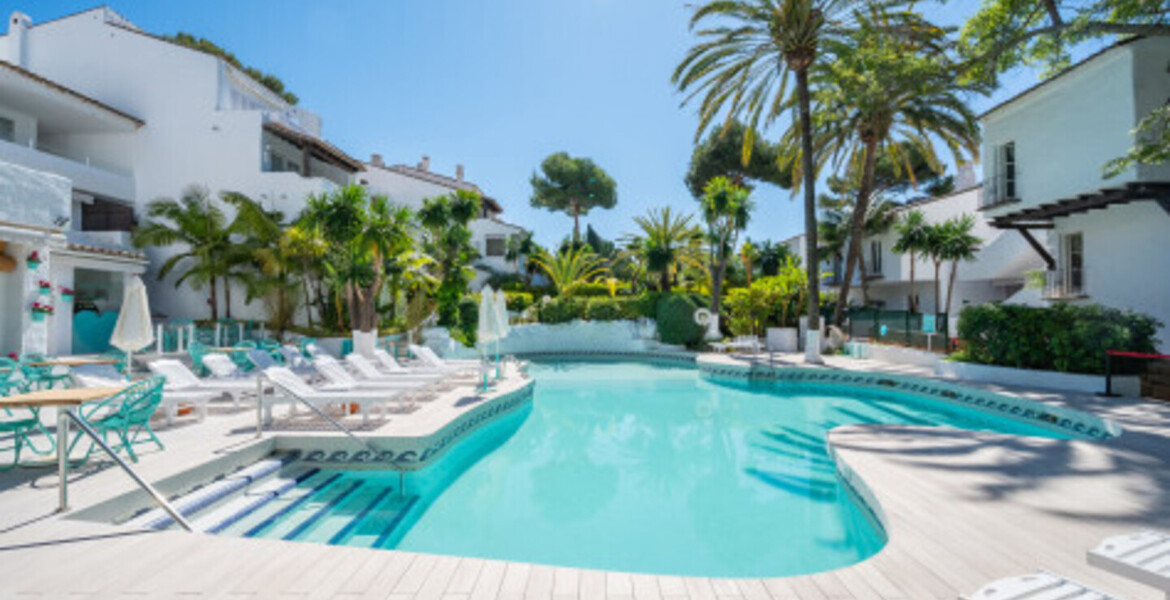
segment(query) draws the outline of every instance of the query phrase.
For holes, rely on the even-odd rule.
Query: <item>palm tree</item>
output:
[[[929,249],[930,233],[929,227],[921,210],[915,209],[904,215],[895,226],[898,239],[893,247],[893,251],[900,254],[909,252],[910,271],[909,269],[910,295],[908,302],[908,308],[913,313],[918,311],[918,304],[915,286],[915,275],[916,255],[927,253]]]
[[[661,209],[650,209],[645,216],[633,217],[640,230],[640,234],[630,234],[625,237],[627,248],[626,255],[634,257],[644,266],[647,272],[657,274],[659,292],[671,292],[673,277],[683,263],[693,263],[697,258],[698,245],[702,235],[698,227],[692,223],[693,216],[674,213],[669,206]]]
[[[793,161],[803,180],[807,265],[817,265],[816,174],[814,170],[809,71],[818,58],[818,51],[827,40],[844,34],[843,21],[858,0],[711,0],[695,9],[690,21],[692,29],[709,21],[716,23],[697,31],[701,41],[691,48],[673,73],[672,80],[682,92],[690,91],[686,102],[702,95],[698,132],[699,136],[723,113],[726,124],[738,119],[745,124],[744,163],[749,162],[754,132],[765,129],[777,119],[787,106],[787,86],[790,74],[795,77],[800,138],[799,162]],[[817,269],[810,269],[807,314],[810,323],[818,323],[819,285]]]
[[[863,233],[866,238],[876,237],[887,234],[897,221],[897,205],[884,198],[879,198],[869,204],[866,216],[864,220]],[[859,251],[858,264],[863,295],[863,300],[866,305],[870,305],[870,299],[868,293],[868,275],[867,268],[863,253]]]
[[[147,223],[133,231],[133,241],[139,247],[180,245],[184,250],[170,256],[158,270],[158,279],[162,280],[176,268],[182,269],[174,284],[176,289],[189,280],[195,289],[199,289],[205,284],[209,284],[208,303],[212,320],[218,320],[218,283],[228,269],[226,257],[231,244],[225,213],[212,200],[207,189],[199,186],[191,186],[185,189],[179,200],[161,199],[151,202],[147,208]]]
[[[964,214],[960,217],[951,219],[944,224],[945,233],[941,248],[941,254],[944,259],[952,261],[947,290],[946,312],[949,316],[951,310],[953,293],[959,261],[974,261],[982,240],[971,233],[975,224],[975,218],[969,214]]]
[[[728,261],[734,250],[738,234],[746,228],[754,205],[748,190],[733,183],[725,177],[717,176],[709,181],[704,189],[704,195],[699,199],[702,217],[708,226],[708,270],[711,281],[711,311],[718,315],[720,307],[723,283]]]
[[[530,258],[546,275],[557,290],[559,295],[564,295],[576,285],[589,282],[609,272],[603,258],[597,255],[587,246],[576,247],[569,245],[554,256],[546,255]]]
[[[842,323],[855,267],[862,259],[861,245],[875,182],[875,169],[879,156],[885,153],[896,174],[913,176],[912,153],[919,152],[935,172],[943,169],[934,151],[934,140],[941,140],[949,148],[957,164],[978,156],[979,137],[976,116],[966,105],[961,95],[970,89],[957,84],[952,66],[936,48],[944,42],[945,32],[922,21],[913,13],[900,13],[900,21],[915,32],[914,38],[887,34],[876,21],[862,18],[858,34],[847,40],[832,40],[837,60],[825,64],[813,74],[818,83],[816,97],[820,125],[814,141],[818,162],[846,163],[858,177],[844,276],[833,320]]]
[[[781,244],[774,243],[770,240],[766,240],[758,247],[757,254],[757,260],[761,275],[765,277],[778,275],[781,267],[785,264],[790,254],[788,247]]]
[[[516,271],[520,272],[520,260],[534,254],[537,247],[531,232],[525,231],[517,236],[511,236],[507,238],[505,254],[505,259],[513,264]]]
[[[471,243],[470,223],[479,215],[481,203],[480,194],[459,189],[455,193],[445,196],[426,199],[418,213],[418,219],[425,233],[425,249],[435,261],[439,282],[436,292],[440,325],[450,327],[458,324],[458,304],[475,274],[469,266],[479,255]]]

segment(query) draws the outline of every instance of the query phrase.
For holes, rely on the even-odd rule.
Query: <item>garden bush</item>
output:
[[[522,312],[534,303],[532,294],[524,292],[505,292],[506,306],[509,311]]]
[[[466,296],[461,299],[458,304],[458,330],[461,334],[461,341],[468,346],[474,346],[476,342],[479,310],[477,295],[472,296]]]
[[[590,320],[599,321],[630,320],[638,318],[637,305],[637,300],[632,298],[593,298],[587,301],[585,311],[585,318]]]
[[[662,296],[659,300],[657,308],[657,324],[659,337],[663,343],[691,346],[696,346],[701,342],[705,329],[694,322],[694,313],[701,305],[688,295],[680,294],[670,294]]]
[[[609,286],[605,281],[599,282],[584,282],[575,284],[565,290],[565,295],[577,297],[607,297],[611,296]]]
[[[958,334],[961,349],[952,356],[956,360],[1009,367],[1093,374],[1104,373],[1105,350],[1116,350],[1153,353],[1157,346],[1156,333],[1161,324],[1151,316],[1094,305],[1078,305],[1060,304],[1050,307],[1035,307],[995,304],[966,307],[960,315]]]
[[[662,296],[661,292],[653,291],[646,291],[635,299],[635,310],[638,317],[642,318],[657,319],[658,303]]]
[[[562,323],[584,318],[586,303],[580,299],[568,297],[549,298],[538,306],[538,317],[540,322],[550,324]]]

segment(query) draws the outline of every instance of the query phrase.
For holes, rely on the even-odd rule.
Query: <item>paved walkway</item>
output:
[[[0,476],[0,596],[104,598],[435,598],[726,598],[804,600],[869,599],[946,599],[971,592],[989,580],[1046,568],[1131,599],[1162,598],[1160,593],[1086,566],[1085,551],[1106,536],[1139,528],[1170,528],[1170,404],[1054,394],[1036,390],[1001,390],[1092,411],[1123,424],[1127,434],[1106,443],[1018,438],[993,434],[896,426],[850,426],[833,431],[830,438],[842,457],[872,488],[888,518],[890,543],[871,559],[847,568],[810,576],[760,580],[688,578],[616,573],[445,556],[165,532],[141,533],[53,516],[56,476],[43,470],[21,469]],[[140,471],[155,480],[251,442],[251,414],[213,415],[205,424],[178,427],[161,435],[169,450],[144,456]],[[76,505],[85,505],[131,489],[122,474],[108,470],[79,475],[70,487]],[[828,366],[923,375],[925,370],[831,356]],[[458,405],[459,391],[436,402],[434,411]]]

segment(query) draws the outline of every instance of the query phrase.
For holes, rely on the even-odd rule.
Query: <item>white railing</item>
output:
[[[30,169],[47,172],[70,179],[73,188],[99,194],[121,200],[132,201],[135,197],[135,184],[130,171],[121,170],[90,157],[68,157],[40,149],[4,141],[0,141],[0,161],[7,161]]]
[[[66,232],[66,238],[69,243],[113,250],[124,251],[134,251],[135,247],[132,242],[130,232],[120,231],[89,231],[71,230]]]

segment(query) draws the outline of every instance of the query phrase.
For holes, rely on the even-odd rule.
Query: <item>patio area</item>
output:
[[[975,432],[899,426],[853,426],[836,429],[829,438],[840,458],[867,482],[886,515],[890,543],[872,559],[837,571],[791,578],[737,580],[617,573],[447,556],[170,532],[140,532],[55,516],[56,474],[50,469],[19,469],[0,475],[0,552],[7,574],[0,588],[4,596],[111,598],[125,597],[484,598],[607,598],[942,599],[970,593],[991,580],[1044,568],[1129,599],[1160,598],[1160,593],[1087,565],[1084,554],[1103,538],[1138,529],[1170,529],[1170,406],[1160,402],[984,387],[1089,411],[1120,423],[1127,433],[1106,443],[1023,438]],[[211,413],[207,420],[159,431],[167,451],[146,453],[137,467],[148,480],[157,480],[250,444],[255,438],[253,411]],[[117,468],[77,473],[69,486],[73,505],[82,508],[131,490],[132,484]],[[368,435],[429,429],[448,420],[470,388],[451,391],[410,415],[393,417]],[[923,369],[829,356],[826,367],[927,376]],[[776,363],[799,363],[798,356],[777,356]]]

